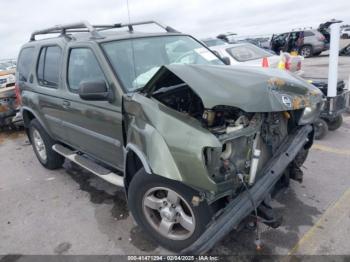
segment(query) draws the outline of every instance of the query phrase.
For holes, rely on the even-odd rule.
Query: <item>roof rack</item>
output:
[[[90,32],[91,36],[95,38],[101,38],[101,37],[97,32],[95,28],[88,22],[87,21],[83,21],[81,22],[68,24],[62,25],[58,25],[48,28],[36,31],[35,31],[31,34],[30,41],[35,41],[35,36],[40,35],[49,34],[60,33],[64,35],[68,32]]]
[[[173,28],[169,26],[166,26],[156,21],[151,20],[149,21],[145,21],[130,23],[122,23],[107,25],[94,25],[93,28],[94,26],[97,30],[98,31],[106,30],[116,28],[128,27],[129,31],[132,32],[134,26],[145,25],[150,24],[154,24],[165,30],[166,32],[173,33],[179,33],[179,31],[178,31]]]
[[[156,21],[150,20],[151,21],[146,21],[130,23],[122,23],[106,25],[92,25],[86,21],[75,23],[63,25],[58,25],[48,28],[36,31],[31,34],[30,41],[35,41],[35,36],[39,35],[50,34],[60,33],[62,35],[66,35],[66,33],[86,32],[90,32],[92,39],[99,39],[104,38],[97,32],[116,28],[128,27],[129,32],[133,32],[133,27],[141,25],[154,24],[162,28],[167,32],[172,33],[179,33],[178,31],[169,26],[166,26]]]

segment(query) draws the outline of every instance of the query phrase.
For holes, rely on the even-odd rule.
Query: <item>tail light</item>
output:
[[[21,106],[22,105],[22,101],[21,94],[18,84],[16,82],[15,86],[15,90],[16,102],[17,106]]]
[[[322,35],[318,35],[317,37],[319,41],[325,41],[325,37]]]

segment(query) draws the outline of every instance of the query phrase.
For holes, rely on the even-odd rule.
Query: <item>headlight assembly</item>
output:
[[[298,124],[301,125],[309,124],[314,122],[317,118],[319,116],[322,104],[323,103],[318,103],[311,106],[307,107],[304,108],[302,115],[299,120]]]

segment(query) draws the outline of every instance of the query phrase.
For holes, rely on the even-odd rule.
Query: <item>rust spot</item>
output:
[[[284,118],[288,120],[289,118],[290,120],[290,114],[286,111],[284,111],[283,114]]]
[[[8,107],[4,105],[0,105],[0,112],[4,112],[8,111]]]
[[[269,84],[276,87],[281,87],[285,85],[285,81],[283,79],[277,78],[271,78],[268,80],[268,84]]]
[[[293,109],[299,109],[301,106],[301,101],[300,97],[294,97],[293,100],[292,105]]]

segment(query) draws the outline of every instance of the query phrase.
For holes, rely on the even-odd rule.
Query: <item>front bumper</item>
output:
[[[256,182],[254,186],[249,189],[251,195],[257,207],[268,195],[269,195],[277,181],[279,180],[288,166],[294,159],[298,153],[308,141],[308,137],[312,130],[312,125],[305,125],[289,136],[280,147],[262,171],[263,176]],[[254,209],[249,198],[248,192],[245,191],[238,196],[224,208],[220,215],[214,217],[214,218],[200,238],[190,246],[181,252],[183,254],[201,254],[206,252],[209,250],[235,227],[246,217],[251,213]]]

